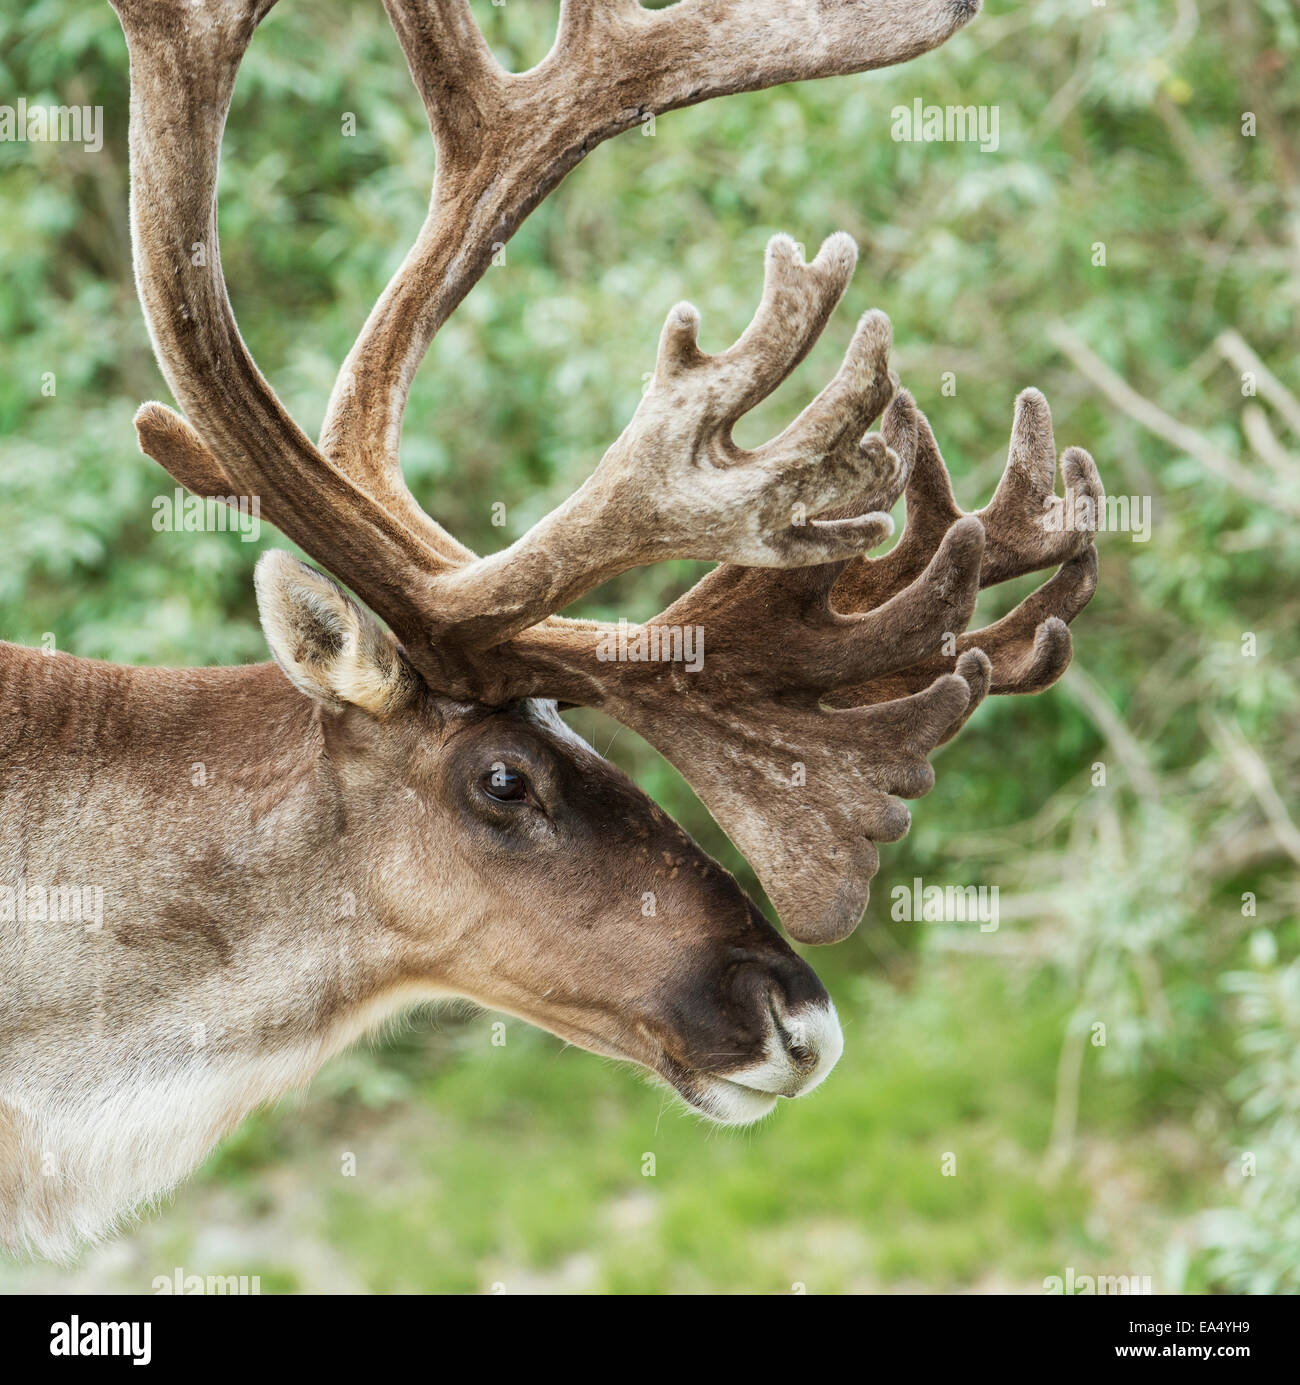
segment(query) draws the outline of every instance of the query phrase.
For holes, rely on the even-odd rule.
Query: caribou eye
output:
[[[482,777],[481,785],[485,793],[495,800],[502,802],[525,801],[529,795],[528,783],[522,774],[501,764],[496,764]]]

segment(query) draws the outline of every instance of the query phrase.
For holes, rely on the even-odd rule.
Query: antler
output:
[[[870,491],[890,464],[882,439],[862,436],[896,386],[887,369],[889,324],[881,312],[863,316],[838,374],[781,435],[751,452],[737,447],[730,434],[737,421],[782,382],[812,347],[848,283],[857,257],[851,237],[830,236],[810,265],[788,237],[775,237],[768,246],[764,296],[749,327],[728,351],[708,356],[697,347],[698,312],[687,302],[673,307],[662,331],[653,378],[629,424],[588,479],[572,496],[509,549],[448,574],[439,584],[436,599],[443,609],[443,635],[476,650],[496,645],[534,624],[608,578],[631,567],[678,557],[730,562],[756,567],[786,567],[824,563],[874,547],[893,527],[885,514],[855,514],[841,520],[796,524],[796,516],[816,515]]]
[[[801,360],[852,273],[852,243],[834,237],[806,268],[786,242],[773,249],[767,295],[752,328],[704,381],[692,371],[693,319],[683,308],[669,315],[653,390],[589,482],[508,551],[480,561],[420,510],[401,478],[396,444],[409,380],[433,333],[487,266],[493,249],[594,144],[645,116],[723,92],[900,61],[944,41],[978,6],[884,0],[786,7],[773,0],[685,0],[669,12],[647,11],[629,0],[569,0],[551,54],[531,72],[509,75],[495,63],[463,0],[385,0],[428,114],[440,157],[432,209],[421,236],[373,311],[338,378],[318,450],[290,418],[252,361],[230,312],[217,243],[215,188],[220,139],[239,61],[274,0],[115,0],[132,57],[131,154],[136,278],[161,365],[190,422],[153,403],[136,417],[141,446],[185,486],[205,495],[259,494],[266,518],[348,583],[408,641],[418,667],[447,690],[470,695],[479,676],[469,654],[504,641],[628,566],[670,557],[792,564],[823,561],[867,546],[878,526],[869,520],[790,535],[786,518],[798,504],[815,512],[862,485],[883,454],[878,446],[858,452],[854,421],[883,385],[857,373],[878,323],[865,321],[840,375],[796,424],[767,448],[744,454],[730,442],[729,426]]]
[[[1047,402],[1039,392],[1027,389],[1018,399],[1008,464],[991,505],[969,516],[961,511],[928,423],[905,391],[896,396],[882,419],[882,435],[898,465],[860,505],[883,513],[906,491],[907,521],[903,536],[888,554],[787,572],[720,566],[644,628],[646,642],[663,644],[666,632],[697,626],[706,655],[697,672],[678,662],[597,662],[613,638],[610,626],[552,622],[527,633],[567,669],[588,669],[587,683],[565,685],[553,665],[529,689],[602,706],[674,762],[751,864],[790,933],[803,942],[826,943],[848,936],[862,915],[878,863],[877,843],[899,840],[911,822],[901,798],[921,797],[935,782],[928,754],[958,731],[986,694],[1038,692],[1058,679],[1072,655],[1068,624],[1088,602],[1097,584],[1093,536],[1104,493],[1091,457],[1075,447],[1063,454],[1065,497],[1054,495],[1056,457]],[[1060,571],[995,624],[963,635],[982,587],[1060,563]],[[623,645],[635,648],[644,634],[641,627],[622,631]]]
[[[1067,622],[1092,592],[1091,538],[1048,523],[1055,462],[1045,402],[1022,395],[1008,471],[990,507],[970,517],[958,510],[927,424],[904,394],[891,405],[880,435],[863,434],[894,393],[887,318],[865,315],[836,378],[781,435],[752,452],[734,445],[731,428],[805,357],[846,287],[856,255],[848,236],[832,236],[809,265],[785,237],[770,243],[763,300],[749,328],[728,352],[700,352],[695,309],[680,304],[667,317],[652,383],[628,426],[578,492],[506,551],[480,560],[420,510],[402,480],[396,452],[409,381],[431,338],[525,216],[595,144],[645,117],[723,93],[900,62],[942,42],[979,9],[955,0],[688,0],[653,12],[630,0],[566,0],[553,51],[530,73],[506,74],[494,61],[463,0],[385,0],[433,129],[439,160],[433,203],[422,233],[370,316],[340,373],[317,448],[288,415],[248,355],[229,306],[217,244],[215,189],[220,140],[240,59],[274,0],[115,0],[131,52],[132,213],[138,286],[162,368],[189,421],[154,403],[136,416],[142,448],[199,495],[260,494],[265,516],[347,583],[400,635],[414,664],[436,690],[493,703],[532,695],[602,706],[647,738],[681,769],[754,867],[793,935],[830,942],[857,923],[877,864],[876,843],[903,835],[910,815],[894,795],[917,796],[934,781],[927,757],[989,691],[1028,691],[1053,681],[1070,657]],[[611,628],[550,614],[628,566],[678,556],[724,563],[649,627],[702,626],[710,646],[704,669],[608,660]],[[1002,622],[960,639],[980,586],[1060,561],[1062,571]],[[1065,455],[1066,507],[1101,494],[1090,460],[1073,450]],[[887,512],[906,486],[909,528],[881,560],[860,557],[892,530]]]
[[[895,398],[882,422],[882,435],[905,461],[907,521],[902,539],[886,556],[802,572],[766,573],[719,568],[657,621],[707,621],[706,630],[761,628],[760,640],[713,649],[707,664],[719,710],[727,704],[727,685],[757,686],[759,735],[738,755],[735,729],[720,725],[681,754],[682,736],[671,716],[641,713],[641,698],[618,713],[677,764],[750,860],[791,934],[807,942],[832,942],[852,931],[866,904],[878,860],[874,843],[898,840],[911,819],[895,796],[918,797],[934,784],[927,754],[958,731],[987,693],[1036,693],[1060,678],[1072,655],[1068,624],[1088,602],[1097,584],[1093,532],[1104,495],[1089,454],[1073,447],[1062,458],[1066,497],[1054,496],[1056,458],[1047,401],[1032,389],[1018,399],[1009,461],[992,503],[972,516],[960,511],[929,424],[904,391]],[[979,588],[1061,563],[1058,573],[996,624],[964,635]],[[767,792],[737,793],[738,764],[766,783]],[[886,510],[898,493],[874,498]],[[711,772],[693,767],[702,756]]]
[[[978,648],[993,660],[991,693],[1033,693],[1052,685],[1067,668],[1073,648],[1067,627],[1095,592],[1097,563],[1093,540],[1105,494],[1095,464],[1084,449],[1069,447],[1059,460],[1066,495],[1055,495],[1057,462],[1050,412],[1045,397],[1036,389],[1026,389],[1016,400],[1008,462],[990,505],[968,517],[955,502],[948,473],[926,418],[916,412],[916,457],[907,489],[907,524],[902,539],[884,558],[850,563],[836,584],[831,598],[839,609],[851,611],[876,607],[917,575],[955,525],[975,518],[984,526],[985,547],[978,577],[981,588],[1059,564],[1061,571],[996,623],[952,640],[954,655]],[[883,699],[912,691],[947,665],[942,657],[919,660],[908,668],[836,694],[836,705]],[[882,422],[883,436],[893,443],[913,433],[911,396],[900,395]]]

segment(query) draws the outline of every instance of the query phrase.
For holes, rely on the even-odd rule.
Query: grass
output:
[[[1052,1178],[1042,1168],[1068,993],[1038,980],[1022,987],[988,961],[936,961],[906,995],[861,977],[838,989],[849,1043],[842,1063],[818,1092],[748,1130],[712,1128],[627,1070],[570,1049],[522,1025],[509,1024],[505,1046],[492,1045],[491,1016],[430,1022],[426,1014],[373,1051],[359,1050],[330,1066],[307,1096],[255,1116],[217,1152],[172,1208],[130,1233],[127,1251],[93,1252],[85,1270],[107,1287],[136,1290],[175,1264],[193,1274],[260,1274],[263,1292],[350,1288],[376,1292],[572,1290],[622,1293],[847,1291],[914,1287],[928,1290],[1033,1289],[1066,1265],[1116,1274],[1154,1271],[1137,1246],[1151,1196],[1167,1209],[1205,1184],[1194,1152],[1150,1138],[1163,1116],[1134,1077],[1095,1078],[1086,1085],[1080,1140],[1089,1160],[1105,1159],[1109,1202],[1099,1208],[1086,1166]]]

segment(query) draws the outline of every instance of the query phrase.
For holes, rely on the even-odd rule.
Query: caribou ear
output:
[[[283,551],[269,550],[259,559],[254,576],[261,623],[275,662],[298,689],[321,704],[336,708],[353,705],[382,720],[404,709],[418,695],[420,680],[397,647],[392,637],[330,578]]]

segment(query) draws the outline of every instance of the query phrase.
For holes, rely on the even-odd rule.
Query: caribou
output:
[[[748,1123],[822,1082],[843,1048],[836,1011],[816,975],[729,874],[559,717],[562,707],[599,708],[643,737],[679,769],[754,871],[792,941],[826,945],[848,936],[863,915],[881,844],[908,831],[908,800],[932,788],[931,751],[954,735],[987,694],[1031,694],[1055,682],[1071,658],[1070,624],[1096,586],[1093,532],[1058,520],[1099,507],[1102,486],[1086,451],[1056,453],[1047,401],[1032,389],[1016,400],[1008,465],[987,507],[960,510],[928,420],[890,369],[890,320],[877,310],[860,318],[839,372],[780,434],[750,450],[734,443],[732,428],[803,361],[847,289],[857,253],[850,236],[832,233],[810,260],[788,236],[771,240],[755,317],[733,346],[712,355],[698,346],[699,314],[686,302],[669,308],[649,384],[624,430],[572,495],[504,551],[477,557],[421,508],[402,480],[398,439],[411,378],[432,339],[522,221],[592,147],[643,119],[719,95],[901,63],[940,45],[975,15],[979,0],[687,0],[653,11],[632,0],[562,0],[553,48],[532,70],[502,70],[463,0],[384,0],[437,144],[428,219],[343,362],[315,444],[291,418],[249,355],[229,304],[218,247],[216,193],[220,141],[242,55],[276,0],[114,0],[130,54],[130,215],[138,293],[161,370],[183,414],[154,401],[137,412],[138,446],[190,494],[257,511],[318,566],[269,550],[256,563],[256,601],[273,661],[248,667],[131,668],[7,644],[0,646],[0,881],[25,902],[0,923],[0,1239],[9,1249],[65,1258],[171,1188],[254,1108],[307,1081],[330,1056],[406,1005],[460,996],[646,1070],[715,1122]],[[717,565],[658,617],[625,628],[557,614],[610,576],[671,558]],[[980,589],[1047,568],[1055,574],[996,623],[968,632]],[[609,657],[632,639],[700,631],[699,659]],[[31,901],[87,884],[103,894],[89,918],[51,917]],[[894,505],[904,500],[906,527],[882,557]]]

